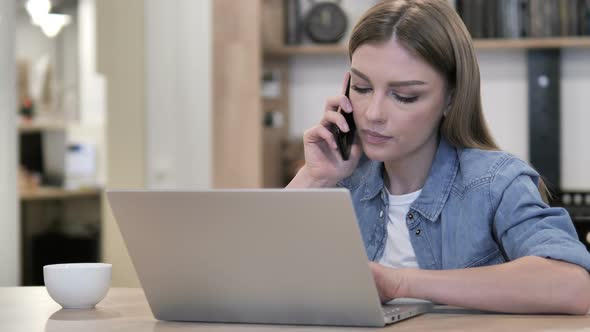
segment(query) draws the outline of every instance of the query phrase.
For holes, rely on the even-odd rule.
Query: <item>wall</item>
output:
[[[2,267],[0,271],[0,286],[18,286],[20,279],[20,233],[17,203],[17,174],[16,170],[17,160],[16,106],[15,57],[15,0],[0,0],[0,53],[0,71],[2,75],[0,82],[0,152],[0,202],[0,263]]]
[[[93,144],[96,148],[97,158],[97,167],[96,182],[103,186],[106,181],[106,155],[104,138],[106,109],[105,82],[104,77],[97,72],[96,56],[97,52],[96,45],[96,0],[79,0],[77,11],[77,49],[72,52],[78,59],[78,74],[79,112],[77,116],[78,121],[69,128],[70,141]]]
[[[97,66],[98,71],[106,77],[107,95],[106,136],[107,176],[106,185],[108,189],[127,188],[145,188],[146,171],[145,162],[145,100],[144,7],[144,0],[101,0],[96,2]],[[104,261],[113,264],[112,286],[138,286],[139,283],[117,225],[110,212],[110,208],[105,203],[102,233],[102,256]]]
[[[590,120],[589,103],[590,79],[590,49],[571,49],[562,51],[561,112],[561,138],[561,156],[562,164],[561,175],[563,189],[590,191],[590,174],[589,170],[590,160],[590,148],[588,148],[589,136],[588,136]]]
[[[44,55],[49,55],[53,59],[55,59],[55,47],[52,39],[47,38],[39,27],[35,26],[30,23],[30,18],[24,8],[18,8],[16,16],[16,54],[17,58],[25,58],[31,61],[36,61]]]
[[[514,154],[523,159],[528,160],[528,88],[526,54],[521,50],[510,50],[506,51],[478,51],[481,79],[481,91],[484,114],[494,137],[501,148]]]
[[[211,138],[212,130],[211,107],[211,1],[175,0],[171,1],[147,0],[145,4],[146,62],[146,73],[147,165],[147,188],[172,188],[176,189],[207,188],[211,186]]]
[[[482,81],[482,98],[484,113],[494,136],[502,148],[528,161],[528,107],[526,53],[522,50],[493,51],[479,51],[478,56]],[[590,89],[590,49],[567,49],[562,52],[561,110],[562,118],[562,187],[567,190],[590,190],[590,175],[587,171],[587,166],[590,162],[590,149],[585,147],[588,140],[586,136],[587,128],[590,118],[585,97]],[[344,71],[350,66],[346,56],[300,56],[291,58],[290,67],[290,108],[291,112],[290,131],[292,136],[301,136],[306,129],[312,126],[321,118],[325,98],[340,93]]]
[[[79,42],[78,34],[79,26],[79,18],[76,6],[73,5],[63,8],[61,12],[71,17],[71,23],[61,29],[60,33],[52,40],[54,45],[56,69],[61,82],[57,88],[61,95],[57,105],[59,109],[66,117],[72,121],[78,119],[79,105],[79,67],[81,59],[78,54]],[[39,27],[33,27],[39,30]]]
[[[52,68],[54,97],[52,106],[55,113],[44,113],[46,115],[63,117],[70,121],[76,120],[78,116],[78,34],[78,17],[74,6],[62,8],[64,14],[70,15],[72,21],[61,30],[59,34],[53,38],[49,38],[44,35],[40,27],[32,25],[30,17],[23,7],[18,5],[16,19],[16,55],[19,60],[25,60],[29,63],[30,76],[32,76],[36,65],[42,58],[47,57]]]
[[[170,188],[181,189],[208,188],[211,184],[211,92],[210,82],[211,54],[211,1],[176,0],[163,2],[158,0],[134,1],[96,0],[98,66],[106,81],[107,109],[106,126],[107,188]],[[103,226],[103,256],[105,261],[113,264],[113,286],[139,286],[138,280],[117,225],[107,204]]]

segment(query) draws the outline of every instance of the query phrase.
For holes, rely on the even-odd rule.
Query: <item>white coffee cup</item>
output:
[[[74,263],[70,264],[61,264],[47,265],[43,267],[45,285],[50,297],[65,309],[86,309],[95,307],[106,295],[109,289],[111,283],[112,269],[112,265],[104,263]]]

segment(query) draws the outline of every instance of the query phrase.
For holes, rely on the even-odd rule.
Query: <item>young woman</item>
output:
[[[590,254],[578,240],[571,220],[565,209],[548,207],[544,200],[545,188],[538,174],[526,163],[498,149],[488,130],[482,113],[479,70],[471,38],[460,18],[446,0],[391,0],[378,3],[363,16],[354,28],[349,45],[351,67],[345,78],[351,75],[350,96],[341,95],[327,100],[322,121],[304,133],[305,163],[287,188],[343,187],[350,190],[370,265],[382,302],[401,297],[419,298],[446,304],[487,310],[520,313],[557,313],[586,314],[590,306]],[[349,131],[344,116],[336,111],[339,107],[352,114],[357,127],[357,136],[348,161],[341,158],[329,126],[335,124],[344,132]]]

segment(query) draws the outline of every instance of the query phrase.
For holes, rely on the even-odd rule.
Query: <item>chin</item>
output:
[[[386,146],[380,147],[376,147],[369,145],[363,144],[363,151],[366,156],[371,160],[383,162],[388,161],[396,160],[402,158],[402,154],[394,148]]]

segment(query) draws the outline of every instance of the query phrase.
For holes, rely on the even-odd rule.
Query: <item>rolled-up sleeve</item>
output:
[[[509,160],[498,170],[490,184],[490,198],[492,202],[492,206],[496,206],[494,221],[494,231],[499,243],[510,260],[526,256],[536,256],[554,259],[576,264],[590,271],[590,254],[586,248],[579,240],[571,218],[564,208],[550,207],[543,201],[537,188],[538,174],[523,161],[514,158]]]

